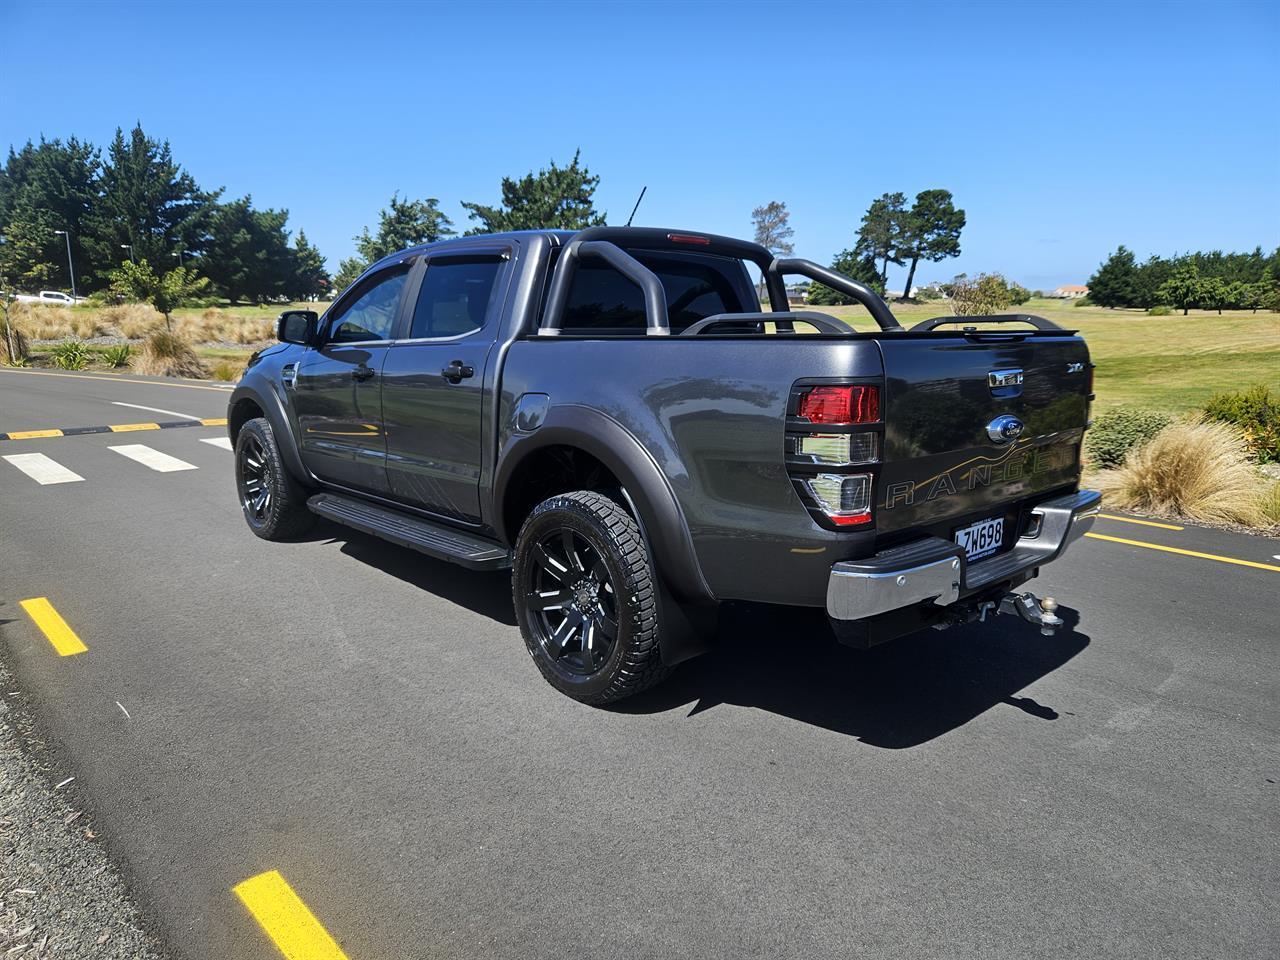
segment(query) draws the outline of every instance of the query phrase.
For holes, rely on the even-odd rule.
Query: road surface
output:
[[[175,957],[265,960],[281,954],[252,912],[249,878],[276,877],[349,958],[750,957],[1273,957],[1280,953],[1280,629],[1280,540],[1109,518],[1052,568],[1032,588],[1059,598],[1071,628],[1048,640],[1018,621],[927,634],[862,656],[832,644],[819,617],[769,610],[726,610],[716,653],[682,668],[669,683],[613,711],[580,706],[540,680],[514,627],[508,577],[467,572],[335,526],[322,525],[304,543],[267,544],[248,533],[235,500],[222,426],[0,440],[0,457],[38,453],[50,462],[0,460],[0,649],[60,759],[53,776],[70,777]],[[209,384],[0,370],[0,433],[224,417],[227,391]],[[86,649],[62,657],[19,601],[44,597]]]

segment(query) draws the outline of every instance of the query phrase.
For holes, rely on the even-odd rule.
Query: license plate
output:
[[[964,549],[967,559],[971,561],[990,555],[998,550],[1003,540],[1003,517],[985,519],[966,527],[957,529],[954,535],[956,543]]]

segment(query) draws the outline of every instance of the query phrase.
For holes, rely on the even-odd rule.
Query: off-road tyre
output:
[[[237,492],[246,521],[253,532],[261,538],[274,541],[293,540],[305,534],[314,524],[316,517],[306,506],[307,490],[292,477],[283,461],[269,421],[263,417],[248,420],[241,428],[235,446],[235,475]]]
[[[516,543],[513,564],[513,600],[518,622],[529,653],[548,683],[566,695],[586,704],[601,705],[625,699],[657,683],[671,672],[660,657],[656,574],[636,521],[619,503],[595,491],[579,491],[553,496],[537,506],[523,524]],[[568,608],[539,609],[540,605],[573,596]],[[562,645],[556,639],[574,616],[581,620],[576,630],[569,630]],[[608,587],[592,588],[593,570],[597,581],[607,573]],[[614,638],[607,638],[610,612],[616,626]],[[572,552],[564,546],[567,531]],[[600,601],[594,608],[591,597]]]

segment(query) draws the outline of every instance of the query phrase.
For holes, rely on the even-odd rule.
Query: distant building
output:
[[[1089,292],[1089,287],[1081,285],[1066,285],[1057,288],[1048,294],[1049,297],[1061,299],[1078,299],[1087,296]]]
[[[803,305],[807,303],[809,288],[807,284],[803,285],[795,285],[786,287],[786,292],[789,305],[794,306]]]

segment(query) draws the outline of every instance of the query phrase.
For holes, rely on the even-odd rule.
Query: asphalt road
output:
[[[664,686],[611,712],[562,698],[539,679],[514,626],[507,577],[466,572],[331,525],[300,544],[266,544],[245,529],[232,489],[230,452],[207,442],[224,429],[206,428],[0,442],[0,456],[39,451],[84,479],[44,486],[0,459],[0,647],[62,760],[175,957],[278,958],[279,953],[231,889],[263,871],[279,871],[350,958],[753,957],[1276,957],[1280,947],[1280,682],[1277,669],[1280,541],[1189,527],[1180,531],[1102,519],[1095,533],[1265,565],[1249,566],[1089,538],[1031,587],[1059,598],[1072,628],[1048,640],[1018,621],[927,634],[862,656],[833,644],[818,618],[771,610],[726,610],[717,652],[683,668]],[[130,403],[197,417],[222,417],[226,396],[216,388],[0,371],[0,432],[174,418],[114,404]],[[47,596],[89,650],[61,658],[17,602]],[[108,448],[138,442],[195,468],[160,472]]]

